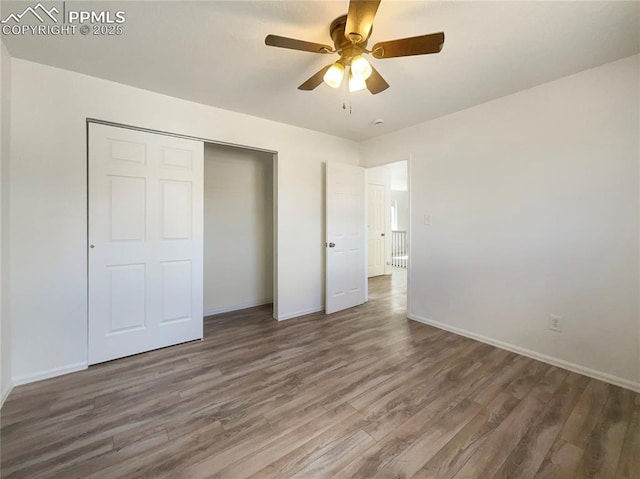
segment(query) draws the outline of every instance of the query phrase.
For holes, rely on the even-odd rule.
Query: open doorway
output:
[[[204,154],[204,317],[260,306],[271,309],[274,301],[274,198],[273,185],[274,157],[271,153],[205,142]]]
[[[408,243],[409,221],[409,203],[408,180],[407,161],[401,161],[389,165],[391,177],[391,195],[390,199],[391,203],[391,229],[392,233],[391,242],[391,267],[406,272],[408,265]]]
[[[395,307],[406,310],[407,271],[409,264],[409,195],[408,166],[406,160],[367,169],[367,229],[369,296],[374,297],[381,295],[388,296]]]

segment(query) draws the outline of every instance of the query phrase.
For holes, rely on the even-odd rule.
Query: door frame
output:
[[[277,320],[278,316],[278,256],[277,254],[278,248],[278,152],[262,148],[220,141],[212,139],[193,136],[119,123],[86,117],[86,169],[87,173],[86,184],[87,216],[86,229],[85,238],[86,236],[87,273],[87,340],[88,342],[89,312],[89,225],[90,220],[88,207],[89,203],[89,130],[90,124],[97,124],[161,135],[198,141],[206,143],[262,152],[272,155],[273,159],[272,167],[273,187],[273,290],[273,318]]]
[[[411,264],[413,256],[412,252],[413,236],[414,229],[418,225],[414,225],[412,213],[412,193],[413,189],[411,173],[412,157],[410,153],[407,159],[407,178],[408,200],[408,223],[409,227],[407,245],[407,288],[406,292],[407,296],[407,318],[413,311],[411,300],[413,296],[412,293],[412,285],[413,281],[412,276],[412,269]]]
[[[412,263],[412,240],[414,225],[412,214],[412,184],[411,173],[412,155],[410,154],[405,158],[397,159],[374,165],[369,165],[365,167],[367,171],[372,168],[389,165],[403,161],[407,161],[407,182],[408,204],[408,219],[409,229],[407,239],[407,253],[408,257],[407,262],[407,287],[406,292],[407,298],[406,307],[408,316],[412,310],[411,304],[412,294]],[[368,238],[365,243],[368,244]],[[368,236],[368,230],[366,232]],[[385,269],[385,275],[387,270]]]

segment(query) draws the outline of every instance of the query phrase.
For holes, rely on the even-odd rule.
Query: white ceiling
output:
[[[67,2],[67,9],[125,10],[127,20],[121,37],[73,36],[3,36],[3,40],[13,56],[231,110],[358,140],[380,135],[640,52],[640,2],[519,2],[401,1],[383,0],[377,14],[371,43],[444,30],[447,39],[441,54],[371,61],[392,87],[375,97],[364,90],[351,95],[352,114],[342,110],[342,93],[323,84],[313,92],[298,91],[297,86],[333,59],[334,55],[323,55],[266,47],[263,38],[270,33],[324,43],[329,43],[328,26],[334,18],[347,12],[348,1],[319,1],[91,2]],[[20,10],[33,2],[3,2],[3,15]],[[372,125],[377,118],[385,119],[384,125]]]

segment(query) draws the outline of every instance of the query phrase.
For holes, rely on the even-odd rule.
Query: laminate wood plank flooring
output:
[[[404,478],[640,478],[640,395],[506,351],[406,319],[406,273],[371,278],[369,303],[334,315],[315,314],[279,323],[272,319],[270,307],[260,307],[206,318],[204,341],[193,342],[98,365],[81,372],[15,388],[0,412],[0,477],[5,478],[107,479],[116,478]]]

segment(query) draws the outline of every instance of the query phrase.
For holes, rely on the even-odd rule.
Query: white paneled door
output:
[[[204,146],[202,142],[92,123],[89,128],[89,163],[88,167],[89,215],[89,282],[89,336],[88,341],[89,365],[201,338],[203,334],[203,166]]]
[[[367,184],[367,217],[368,261],[368,277],[383,275],[385,272],[385,204],[385,189],[383,185],[371,184]]]
[[[366,276],[365,235],[365,168],[334,162],[328,162],[326,172],[326,291],[325,310],[328,314],[365,303],[367,282]]]

